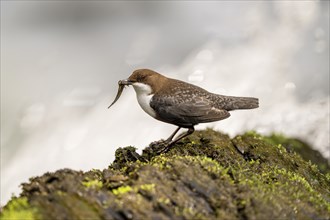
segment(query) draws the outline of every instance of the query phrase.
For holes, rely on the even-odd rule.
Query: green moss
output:
[[[142,155],[138,155],[133,147],[121,148],[116,151],[116,159],[109,168],[102,171],[94,170],[87,172],[78,172],[70,170],[61,170],[55,173],[49,173],[37,178],[31,179],[31,183],[23,185],[22,195],[29,199],[29,205],[37,208],[42,213],[42,217],[53,219],[163,219],[285,219],[289,218],[298,219],[329,219],[330,207],[330,174],[323,174],[319,172],[319,168],[311,161],[304,159],[289,147],[294,144],[298,144],[300,150],[306,146],[297,141],[290,142],[283,136],[272,138],[262,136],[253,131],[238,136],[232,139],[227,135],[208,129],[203,131],[197,131],[172,147],[168,153],[157,155],[158,143],[151,145]],[[10,211],[9,202],[3,213]]]
[[[101,181],[97,179],[92,180],[91,181],[88,177],[87,180],[83,181],[82,183],[85,187],[90,188],[94,188],[98,189],[102,188],[103,184]]]
[[[141,189],[147,191],[153,191],[155,188],[155,184],[143,184],[145,185],[141,185],[140,188]]]
[[[116,189],[114,189],[113,188],[112,193],[117,196],[121,196],[129,192],[139,193],[139,190],[148,191],[154,191],[155,189],[155,184],[142,184],[144,185],[134,186],[135,187],[127,186],[122,186]]]
[[[21,197],[19,198],[14,198],[4,207],[4,211],[0,214],[0,219],[7,220],[20,220],[24,219],[25,220],[29,220],[38,219],[37,209],[35,208],[30,207],[30,206],[26,197]]]
[[[170,205],[170,199],[166,197],[161,197],[157,199],[157,202],[168,205],[169,203]]]
[[[244,205],[244,207],[248,206],[249,201],[261,201],[261,206],[273,204],[275,212],[277,207],[279,211],[284,208],[279,209],[277,204],[281,203],[286,204],[286,209],[299,211],[301,214],[304,210],[307,213],[314,209],[320,210],[329,209],[330,203],[323,197],[321,193],[314,189],[304,176],[296,172],[290,171],[284,168],[273,167],[266,164],[252,160],[249,161],[250,169],[242,169],[238,172],[236,172],[236,177],[237,187],[244,189],[248,187],[250,192],[244,195],[244,204],[240,200],[238,205]],[[314,204],[312,209],[312,207],[310,203]]]
[[[330,173],[330,166],[329,161],[325,158],[317,151],[313,149],[306,143],[302,141],[295,138],[289,138],[282,134],[271,134],[273,135],[262,137],[264,138],[262,139],[271,144],[278,145],[280,145],[286,149],[286,151],[291,152],[295,152],[299,154],[304,160],[309,161],[316,165],[319,170],[323,173]]]
[[[330,183],[330,173],[327,173],[325,176],[328,182],[329,181]]]
[[[259,134],[254,130],[249,130],[251,131],[247,131],[244,135],[252,136],[254,139],[261,139],[259,140],[263,139],[263,136]]]
[[[151,165],[157,167],[161,169],[171,168],[170,167],[169,163],[168,165],[169,160],[168,158],[162,155],[160,155],[158,156],[153,158],[151,162],[149,163],[153,164]]]
[[[122,186],[116,189],[113,189],[112,192],[114,195],[119,196],[127,193],[133,190],[131,186]]]

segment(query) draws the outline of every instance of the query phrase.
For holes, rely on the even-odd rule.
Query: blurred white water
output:
[[[137,102],[133,88],[126,88],[121,98],[111,109],[107,109],[117,92],[117,81],[128,77],[134,69],[144,67],[153,69],[169,76],[193,83],[215,93],[242,96],[252,96],[260,98],[260,109],[232,112],[232,117],[221,122],[197,125],[197,129],[212,127],[223,132],[233,135],[252,129],[264,134],[278,132],[307,141],[329,159],[329,1],[283,2],[150,2],[2,2],[1,7],[1,205],[5,204],[12,193],[19,193],[19,183],[28,181],[29,177],[64,168],[88,170],[94,168],[104,168],[113,161],[115,149],[134,144],[140,151],[152,141],[167,137],[176,127],[158,122],[143,112]]]

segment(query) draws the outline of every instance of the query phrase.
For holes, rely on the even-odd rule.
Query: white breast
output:
[[[150,106],[150,101],[153,96],[153,94],[151,94],[152,91],[150,86],[142,83],[133,83],[133,86],[136,92],[138,102],[142,109],[151,116],[155,118],[156,117],[156,113],[155,112]]]

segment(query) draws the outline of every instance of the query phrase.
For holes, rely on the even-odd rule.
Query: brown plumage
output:
[[[134,88],[137,94],[138,101],[143,110],[153,117],[161,121],[172,124],[177,125],[178,129],[166,140],[167,145],[164,151],[167,151],[175,142],[194,132],[194,126],[200,123],[212,122],[222,120],[229,117],[230,115],[229,111],[240,109],[252,109],[258,107],[258,99],[250,97],[241,97],[227,96],[211,93],[197,86],[178,80],[169,78],[149,69],[140,69],[133,72],[131,76],[126,80],[120,81],[119,85],[133,85]],[[173,140],[173,138],[180,128],[188,128],[187,132],[180,135],[180,136]]]

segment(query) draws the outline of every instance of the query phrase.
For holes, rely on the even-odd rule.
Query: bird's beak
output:
[[[133,82],[128,79],[124,79],[126,80],[121,80],[119,81],[119,85],[123,85],[124,86],[128,85],[132,85]]]

